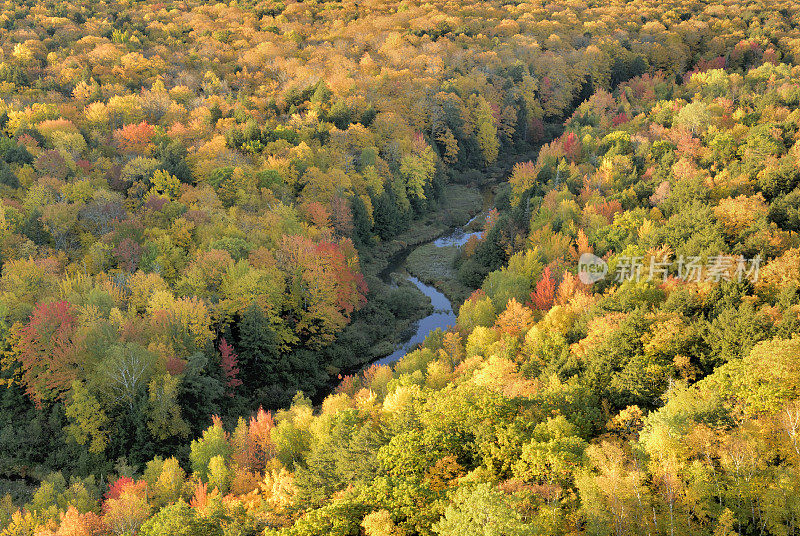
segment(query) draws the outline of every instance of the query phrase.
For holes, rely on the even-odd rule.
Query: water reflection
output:
[[[448,327],[454,325],[456,321],[456,316],[453,311],[450,301],[440,292],[433,287],[425,284],[415,277],[407,275],[406,279],[413,284],[424,294],[430,298],[435,311],[430,315],[421,319],[417,324],[415,334],[400,347],[391,354],[373,362],[377,365],[387,365],[396,362],[407,353],[413,350],[424,341],[428,334],[438,328],[444,330]]]
[[[487,216],[485,213],[480,213],[473,217],[462,227],[456,229],[451,234],[436,240],[432,243],[437,247],[446,247],[451,246],[462,247],[472,236],[480,238],[484,231],[480,231],[468,232],[464,230],[467,229],[477,220],[482,217],[485,223]]]
[[[440,292],[432,286],[423,283],[417,278],[404,273],[401,268],[408,254],[408,250],[392,261],[381,274],[384,281],[393,286],[397,285],[396,278],[403,277],[412,283],[424,294],[430,298],[434,309],[432,314],[418,321],[415,334],[391,354],[373,362],[373,364],[386,365],[394,363],[423,342],[429,333],[439,328],[443,330],[455,324],[456,318],[450,301]],[[468,232],[464,230],[481,217],[486,221],[487,216],[486,212],[482,212],[472,218],[462,227],[455,230],[450,234],[432,242],[436,247],[463,246],[473,236],[480,237],[484,231]]]
[[[482,231],[472,232],[465,232],[460,229],[447,236],[438,239],[433,242],[436,247],[458,246],[459,247],[464,245],[470,238],[474,236],[479,238],[482,234]]]

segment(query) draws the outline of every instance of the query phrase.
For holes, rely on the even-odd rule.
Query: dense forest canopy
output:
[[[0,4],[0,444],[0,534],[7,536],[130,535],[432,536],[493,535],[797,535],[800,486],[800,6],[790,0],[486,2],[392,0],[179,2],[10,0]],[[393,366],[364,366],[393,344],[427,306],[411,289],[378,278],[391,255],[436,229],[462,224],[481,207],[458,208],[457,192],[491,186],[497,191],[483,230],[448,260],[449,286],[472,295],[459,304],[456,326],[435,332]],[[594,280],[582,272],[586,258],[604,271]]]

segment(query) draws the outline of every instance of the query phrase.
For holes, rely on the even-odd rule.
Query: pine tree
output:
[[[372,227],[366,207],[360,196],[353,196],[351,204],[353,227],[353,239],[358,244],[369,244],[371,240],[371,233]]]
[[[253,303],[244,312],[238,325],[238,339],[239,357],[238,364],[241,372],[242,382],[242,389],[246,396],[251,396],[261,387],[279,382],[280,378],[279,372],[281,365],[277,338],[268,318],[257,304]]]
[[[375,223],[374,227],[376,232],[382,240],[392,239],[401,229],[402,216],[396,202],[395,197],[388,188],[374,201],[374,215]]]

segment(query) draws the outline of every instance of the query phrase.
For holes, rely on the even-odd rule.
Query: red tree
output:
[[[257,472],[263,471],[268,460],[274,457],[276,452],[276,448],[271,438],[273,429],[275,425],[271,412],[265,410],[261,407],[259,407],[257,414],[250,418],[248,430],[247,443],[247,462],[250,469]]]
[[[45,304],[41,303],[37,305],[27,326],[20,329],[17,348],[22,374],[22,381],[26,388],[26,392],[39,407],[44,400],[62,397],[70,388],[73,381],[77,379],[82,364],[76,342],[78,323],[72,305],[64,300]]]
[[[554,300],[556,287],[555,282],[551,274],[550,268],[549,266],[544,269],[541,279],[536,285],[535,289],[531,294],[531,300],[533,307],[541,311],[547,311],[552,305]]]
[[[330,203],[330,210],[333,227],[338,234],[344,236],[350,236],[353,230],[353,223],[352,212],[347,201],[340,196],[335,196]]]
[[[124,476],[120,477],[110,485],[108,491],[104,494],[105,499],[118,499],[121,495],[124,490],[129,486],[134,484],[134,480],[129,477]]]
[[[239,374],[240,370],[238,366],[238,357],[233,348],[223,336],[220,341],[219,348],[221,355],[221,367],[227,379],[227,386],[232,389],[236,388],[242,384],[242,381],[236,376]],[[229,396],[233,396],[231,392]]]
[[[629,121],[629,116],[625,113],[623,112],[618,114],[613,118],[612,119],[612,125],[617,126],[621,124],[626,123]]]
[[[569,132],[564,138],[562,144],[563,150],[567,158],[572,161],[577,161],[580,157],[582,148],[579,140],[574,132]]]
[[[144,121],[137,124],[129,124],[114,132],[114,138],[122,151],[134,154],[148,154],[152,148],[151,141],[155,133],[154,127]]]

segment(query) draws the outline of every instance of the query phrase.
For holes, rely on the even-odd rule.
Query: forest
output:
[[[800,5],[790,0],[475,0],[164,0],[6,0],[0,3],[0,536],[741,536],[800,535]],[[412,285],[382,277],[395,258],[411,251],[408,268],[456,301],[454,325],[435,331],[394,364],[378,364],[433,307]],[[491,208],[474,237],[434,259],[426,244],[482,213],[478,192],[491,192]]]

